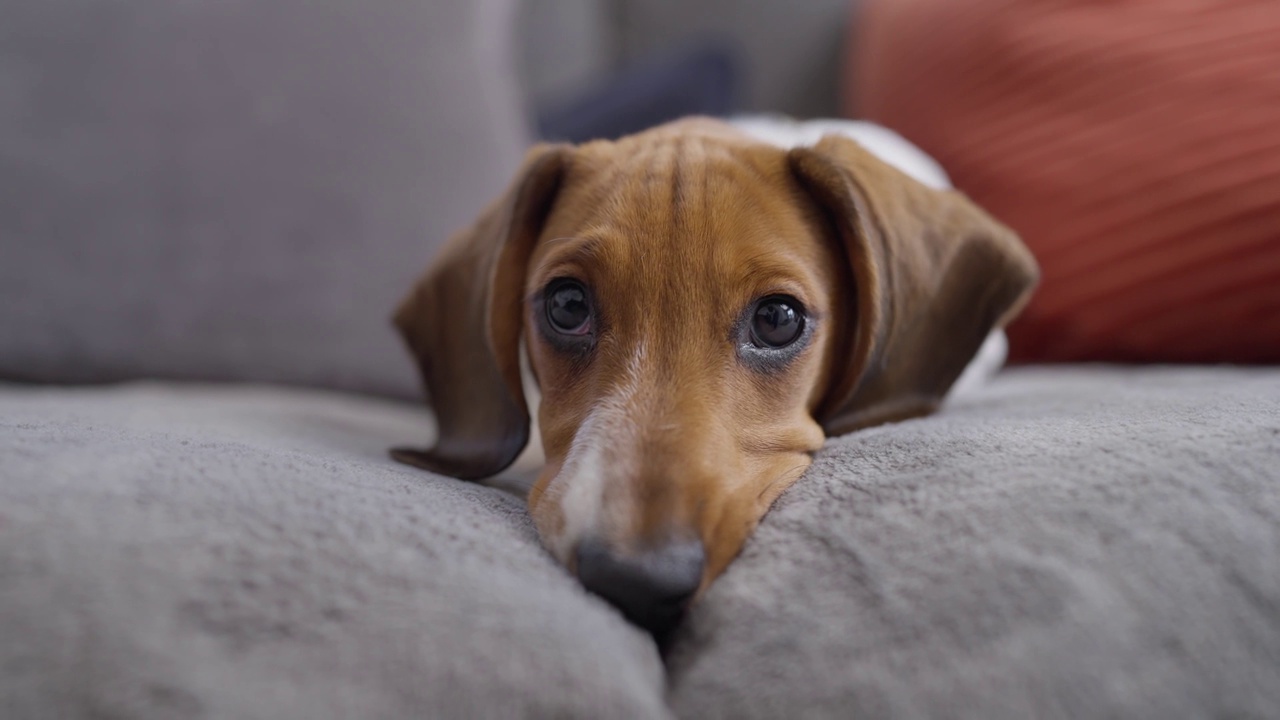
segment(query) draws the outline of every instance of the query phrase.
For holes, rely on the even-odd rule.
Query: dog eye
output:
[[[591,313],[586,291],[580,282],[570,280],[564,280],[549,285],[546,294],[546,316],[551,326],[557,331],[568,334],[583,334],[587,332]]]
[[[757,304],[752,314],[750,329],[752,341],[759,347],[782,348],[794,342],[803,334],[805,316],[795,299],[783,296],[763,298]]]

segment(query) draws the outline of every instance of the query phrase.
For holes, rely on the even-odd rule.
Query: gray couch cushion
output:
[[[282,0],[176,3],[169,0],[0,0],[0,329],[0,377],[62,382],[148,377],[281,381],[404,395],[417,393],[415,372],[389,325],[392,308],[449,233],[466,224],[504,186],[519,160],[526,134],[509,55],[514,0],[372,0],[356,4]]]
[[[414,408],[317,392],[155,385],[75,390],[0,390],[0,717],[482,717],[486,716],[681,717],[1261,717],[1280,707],[1280,370],[1178,369],[1015,370],[935,416],[874,429],[831,441],[809,473],[786,494],[680,630],[664,671],[652,644],[579,586],[540,550],[520,501],[493,490],[398,467],[383,458],[386,445],[422,438],[424,418]]]
[[[932,417],[865,431],[830,442],[810,472],[785,495],[686,624],[670,659],[670,699],[679,715],[691,718],[848,717],[1265,717],[1280,709],[1280,370],[1143,369],[1009,371],[987,390]]]
[[[521,501],[500,491],[430,475],[386,460],[388,444],[420,440],[427,428],[421,411],[410,407],[307,391],[146,384],[96,390],[0,388],[0,718],[295,718],[664,717],[662,666],[653,642],[584,590],[541,549]]]

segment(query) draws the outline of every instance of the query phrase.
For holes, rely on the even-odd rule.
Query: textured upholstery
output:
[[[0,343],[0,377],[59,382],[151,377],[279,381],[409,396],[418,390],[414,369],[389,324],[394,304],[450,233],[465,225],[508,182],[526,141],[509,55],[514,0],[424,2],[373,0],[355,5],[287,0],[176,3],[165,0],[0,0]]]
[[[390,463],[384,448],[428,435],[430,420],[416,407],[316,391],[149,384],[87,389],[0,387],[0,718],[263,718],[688,717],[1263,717],[1280,704],[1280,474],[1280,372],[1209,369],[1012,370],[932,416],[832,439],[809,472],[781,498],[737,559],[692,611],[663,664],[653,643],[580,585],[543,551],[518,498]]]
[[[1044,279],[1036,296],[1010,332],[1014,359],[1215,362],[1280,362],[1280,41],[1280,4],[1263,0],[1204,3],[1196,0],[1043,3],[1032,0],[882,0],[865,5],[851,53],[852,110],[897,130],[938,160],[959,188],[1020,233],[1040,262]]]

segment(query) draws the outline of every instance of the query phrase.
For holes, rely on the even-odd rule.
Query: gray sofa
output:
[[[7,718],[802,717],[1269,717],[1280,704],[1280,376],[1277,370],[1058,368],[1010,370],[979,394],[954,402],[942,414],[831,440],[810,472],[780,500],[738,559],[692,612],[664,661],[654,643],[605,603],[589,595],[541,549],[520,500],[503,491],[430,475],[387,460],[386,445],[420,439],[430,424],[415,405],[326,391],[148,382],[98,388],[4,387],[0,402],[0,716]]]
[[[666,653],[568,575],[541,549],[519,498],[507,490],[436,476],[390,462],[386,447],[422,443],[433,427],[385,316],[442,237],[502,186],[525,141],[509,66],[513,9],[507,0],[410,4],[373,0],[352,8],[290,0],[248,4],[2,0],[0,12],[0,378],[0,590],[0,718],[955,717],[1270,717],[1280,705],[1280,368],[1015,368],[933,416],[832,439],[682,626]]]

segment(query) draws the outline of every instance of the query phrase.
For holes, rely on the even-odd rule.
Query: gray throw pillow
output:
[[[505,184],[527,139],[509,56],[514,0],[330,3],[287,0],[175,3],[156,0],[104,3],[87,0],[0,0],[0,276],[0,377],[45,382],[91,382],[150,377],[286,382],[395,395],[416,395],[417,378],[388,321],[395,303],[449,233],[468,222]]]

